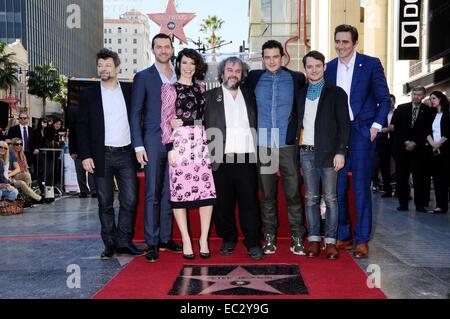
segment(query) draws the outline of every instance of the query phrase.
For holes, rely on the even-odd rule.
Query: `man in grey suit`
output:
[[[172,224],[173,213],[169,202],[169,182],[167,152],[162,142],[160,123],[161,119],[161,87],[163,83],[176,83],[176,75],[170,61],[173,54],[173,45],[170,37],[165,34],[157,34],[152,41],[152,48],[156,61],[153,66],[136,74],[133,85],[132,95],[131,118],[132,143],[135,150],[137,159],[140,164],[145,166],[145,201],[144,226],[145,240],[148,247],[147,260],[155,263],[159,258],[158,251],[168,250],[174,252],[181,253],[182,249],[171,240]]]

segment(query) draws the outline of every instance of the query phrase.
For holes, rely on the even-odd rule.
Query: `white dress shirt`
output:
[[[105,146],[118,147],[126,146],[131,144],[131,138],[130,127],[128,119],[128,114],[125,99],[119,82],[118,85],[115,89],[108,89],[101,85],[101,91],[103,107],[105,130]]]
[[[350,120],[354,122],[354,115],[351,106],[351,90],[354,71],[355,67],[356,57],[357,54],[355,50],[351,59],[348,64],[344,64],[339,58],[338,60],[337,75],[337,79],[336,84],[343,89],[347,93],[348,99],[349,110]],[[378,123],[373,123],[372,128],[376,128],[381,131],[382,125]]]
[[[441,138],[442,140],[441,127],[441,122],[443,113],[437,113],[432,125],[433,141],[436,142],[440,142]]]
[[[305,107],[305,111],[304,115],[303,122],[302,145],[306,145],[315,146],[315,138],[314,140],[315,132],[315,124],[318,107],[319,99],[318,97],[317,99],[313,101],[308,99],[306,99]]]
[[[177,80],[177,78],[173,65],[169,63],[169,65],[172,71],[172,76],[169,80],[165,75],[162,71],[161,71],[156,63],[155,62],[155,66],[158,72],[163,83],[164,84],[174,84]]]
[[[255,149],[252,132],[251,131],[248,116],[245,100],[240,88],[235,99],[229,91],[229,90],[223,87],[224,97],[224,105],[226,124],[225,154],[230,154],[234,153],[238,154],[251,153],[255,153]]]

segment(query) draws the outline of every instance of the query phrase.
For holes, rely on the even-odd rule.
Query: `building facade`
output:
[[[9,0],[0,0],[0,41],[12,43],[19,38],[29,55],[29,61],[31,70],[35,65],[53,63],[61,73],[68,76],[89,77],[96,74],[95,54],[102,47],[103,13],[103,0],[90,1],[86,0],[47,0],[43,1]]]
[[[319,50],[330,60],[336,56],[334,49],[334,28],[338,25],[344,23],[358,26],[363,36],[364,32],[361,22],[361,12],[360,0],[249,0],[249,15],[250,19],[249,34],[249,43],[250,50],[253,54],[253,60],[261,56],[261,48],[263,43],[272,38],[282,43],[286,51],[285,65],[293,70],[299,71],[303,70],[302,60],[304,55],[311,50]],[[364,47],[364,41],[360,41],[360,48]],[[261,60],[258,67],[262,67]]]
[[[104,46],[118,53],[121,60],[121,68],[119,77],[125,79],[133,79],[135,74],[151,65],[151,49],[149,19],[137,10],[131,10],[121,15],[119,19],[104,19]]]

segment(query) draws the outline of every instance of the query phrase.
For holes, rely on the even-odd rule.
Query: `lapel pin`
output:
[[[222,102],[223,100],[223,96],[222,95],[218,95],[216,100],[218,101],[216,102]]]

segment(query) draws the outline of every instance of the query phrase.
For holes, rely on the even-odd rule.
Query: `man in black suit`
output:
[[[77,180],[80,191],[79,196],[81,198],[85,198],[88,196],[89,192],[93,198],[96,198],[97,196],[95,188],[94,175],[85,171],[83,167],[82,163],[78,155],[78,138],[76,130],[76,121],[72,120],[70,124],[69,135],[69,153],[74,162],[76,170],[77,176]]]
[[[218,69],[222,86],[206,92],[205,126],[207,130],[217,196],[217,202],[214,208],[214,223],[218,236],[222,238],[221,254],[227,255],[232,253],[238,240],[238,233],[235,218],[235,208],[237,203],[239,209],[240,225],[245,238],[244,243],[248,250],[249,256],[254,259],[261,259],[264,255],[259,243],[261,236],[257,177],[255,136],[256,138],[256,112],[253,98],[245,89],[240,86],[246,67],[242,61],[236,57],[230,57],[221,62]]]
[[[131,242],[132,238],[137,204],[137,182],[136,159],[134,151],[131,145],[130,127],[129,122],[131,93],[129,87],[119,83],[117,77],[120,67],[120,60],[118,54],[103,48],[97,55],[97,67],[98,75],[101,79],[101,83],[86,89],[81,92],[76,128],[78,137],[78,154],[85,170],[90,173],[94,174],[99,205],[99,213],[101,224],[101,233],[105,248],[101,256],[102,259],[109,259],[113,256],[114,252],[132,255],[142,255],[143,251],[139,250]],[[114,177],[116,177],[119,188],[119,199],[120,205],[118,223],[116,228],[114,208]]]
[[[392,197],[391,175],[391,163],[393,143],[393,127],[390,125],[392,120],[393,115],[395,111],[396,100],[395,96],[391,94],[390,96],[391,102],[391,106],[390,111],[387,118],[387,124],[381,131],[381,133],[377,141],[377,146],[378,150],[376,154],[377,158],[374,162],[374,173],[378,181],[378,171],[381,170],[384,193],[382,196],[384,198]]]
[[[338,258],[339,254],[336,246],[338,231],[338,221],[337,184],[338,172],[345,166],[345,159],[348,149],[351,125],[348,110],[348,100],[347,95],[343,89],[324,80],[324,73],[326,69],[325,58],[323,54],[317,51],[312,51],[303,57],[303,62],[309,83],[300,91],[296,109],[291,116],[292,121],[289,126],[286,142],[290,145],[300,145],[300,161],[303,172],[303,177],[306,194],[306,213],[308,228],[308,239],[309,245],[307,253],[308,257],[319,257],[321,240],[320,229],[320,183],[322,187],[323,196],[327,207],[326,212],[325,232],[326,254],[327,259],[334,260]]]
[[[394,113],[391,123],[394,130],[394,140],[393,151],[396,164],[397,194],[400,206],[396,209],[399,211],[407,211],[410,193],[409,182],[411,172],[413,176],[414,200],[416,211],[423,212],[427,212],[424,206],[427,206],[426,185],[426,150],[425,146],[426,140],[427,125],[430,115],[430,108],[422,102],[426,95],[426,91],[424,87],[415,87],[412,92],[412,103],[401,104]]]
[[[33,128],[29,124],[29,117],[27,113],[21,112],[19,115],[19,125],[14,126],[9,129],[7,137],[9,139],[18,138],[22,139],[23,143],[24,143],[23,148],[27,161],[28,165],[31,167],[33,163],[32,155],[35,150],[36,141],[34,132]],[[34,173],[34,170],[31,171]]]

